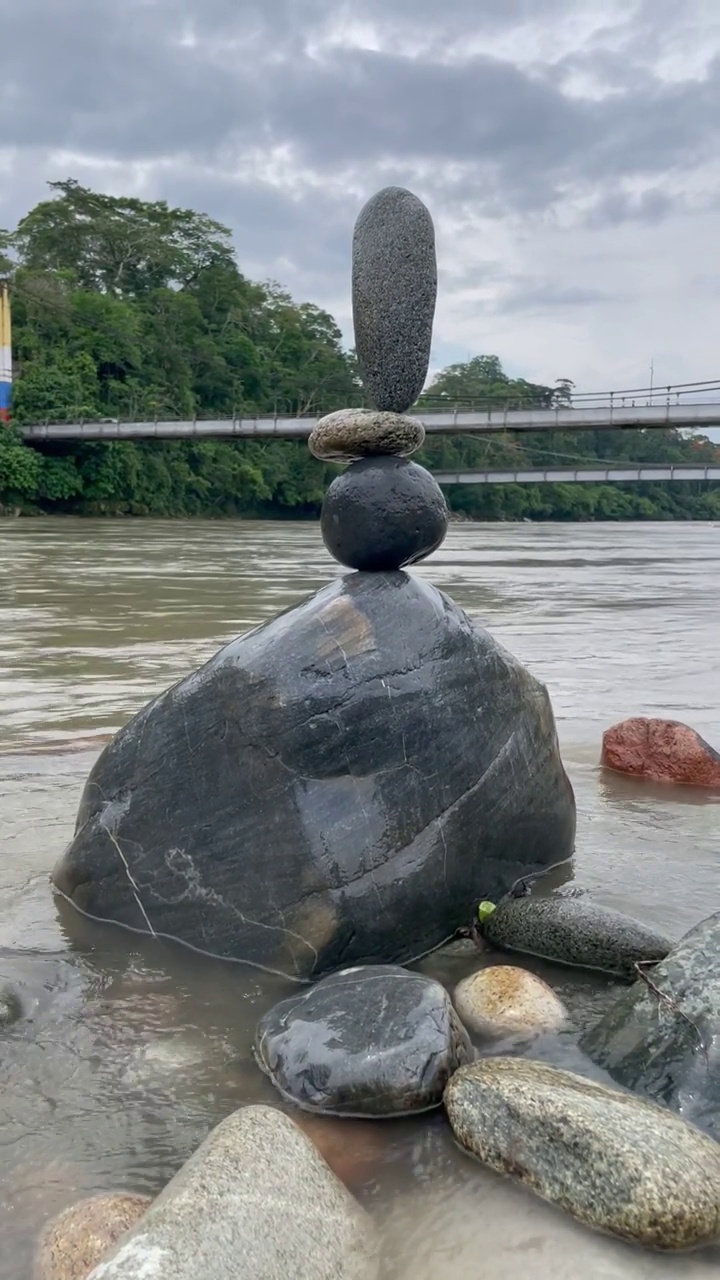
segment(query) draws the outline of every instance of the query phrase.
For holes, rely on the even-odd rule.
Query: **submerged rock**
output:
[[[166,1187],[134,1229],[92,1273],[90,1280],[215,1280],[238,1280],[239,1275],[259,1280],[372,1280],[377,1276],[378,1244],[371,1221],[347,1189],[336,1179],[311,1140],[286,1116],[267,1107],[251,1106],[229,1116],[218,1125]]]
[[[439,1107],[446,1083],[455,1070],[473,1057],[469,1039],[454,1011],[448,994],[439,982],[397,966],[360,966],[332,975],[301,995],[281,1001],[259,1021],[254,1047],[258,1062],[282,1094],[306,1109],[338,1115],[377,1117],[397,1116]]]
[[[7,1026],[19,1020],[22,1015],[22,1004],[19,996],[9,984],[0,983],[0,1027]]]
[[[601,762],[606,767],[614,771],[656,782],[720,788],[720,754],[693,729],[677,721],[636,717],[626,720],[606,730],[603,736]]]
[[[35,1261],[34,1280],[87,1280],[94,1268],[108,1252],[142,1217],[152,1202],[149,1196],[120,1192],[93,1196],[67,1208],[46,1226],[41,1239]]]
[[[425,438],[425,428],[418,419],[381,411],[350,408],[327,414],[317,422],[308,439],[308,448],[314,457],[326,461],[351,462],[367,456],[393,455],[400,457],[408,457],[421,447]]]
[[[613,910],[591,903],[588,899],[558,896],[550,898],[507,898],[482,921],[482,935],[491,946],[575,967],[600,971],[628,980],[636,976],[636,962],[656,962],[666,956],[672,945],[670,941],[633,919]]]
[[[598,1024],[585,1034],[580,1046],[620,1084],[666,1104],[720,1140],[720,911],[687,933],[664,960],[650,971],[651,986],[641,979],[621,995]]]
[[[296,1108],[292,1117],[297,1126],[310,1138],[334,1174],[351,1190],[357,1190],[362,1183],[376,1177],[379,1169],[393,1145],[392,1129],[383,1122],[357,1119],[351,1122],[330,1116],[309,1113]]]
[[[567,1010],[550,986],[531,972],[514,966],[506,965],[485,967],[463,979],[454,989],[453,1000],[457,1013],[465,1026],[480,1034],[501,1035],[528,1032],[545,1032],[558,1030],[567,1020]]]
[[[362,380],[372,405],[379,410],[404,413],[421,393],[428,372],[437,289],[437,272],[434,225],[428,209],[411,191],[391,186],[374,195],[362,209],[356,223],[353,241],[352,300],[356,351]]]
[[[520,1059],[490,1058],[463,1068],[449,1081],[444,1102],[458,1144],[490,1168],[513,1179],[591,1227],[654,1249],[679,1250],[711,1243],[720,1238],[720,1146],[698,1130],[659,1106],[543,1063]]]
[[[73,840],[53,872],[54,883],[77,907],[93,916],[174,937],[210,953],[244,960],[306,980],[359,961],[406,962],[434,949],[471,917],[480,889],[498,899],[520,875],[542,869],[573,852],[575,800],[561,761],[552,711],[546,691],[512,656],[437,589],[405,573],[348,575],[252,633],[231,642],[199,670],[156,699],[120,731],[96,762],[85,787]]]
[[[321,533],[329,553],[344,566],[366,571],[395,570],[423,559],[439,547],[447,533],[448,511],[442,490],[429,472],[415,463],[396,457],[368,457],[352,465],[331,483],[324,498],[321,514]]]

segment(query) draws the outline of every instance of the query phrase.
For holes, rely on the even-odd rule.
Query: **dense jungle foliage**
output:
[[[276,283],[253,283],[239,271],[228,229],[203,214],[143,201],[97,194],[71,180],[50,184],[53,193],[25,216],[13,232],[0,233],[0,276],[9,277],[13,310],[14,423],[102,419],[222,418],[271,414],[315,414],[363,402],[354,356],[343,349],[340,331],[331,316],[311,303],[296,304]],[[219,440],[24,443],[13,427],[0,429],[0,506],[6,511],[173,517],[212,516],[316,517],[325,488],[337,469],[313,461],[303,443]],[[720,485],[647,483],[622,485],[584,484],[459,486],[447,492],[453,511],[476,519],[591,520],[720,518]],[[718,461],[720,449],[705,439],[657,429],[483,437],[459,436],[430,439],[417,459],[434,469],[588,465],[595,461]],[[550,388],[507,377],[496,356],[481,356],[441,371],[421,400],[421,404],[550,405],[567,402],[572,385],[563,379]]]

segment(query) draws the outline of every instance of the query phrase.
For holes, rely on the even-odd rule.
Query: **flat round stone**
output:
[[[458,1067],[472,1060],[473,1053],[467,1032],[458,1020],[445,987],[433,979],[394,965],[360,965],[333,974],[302,993],[285,999],[265,1014],[258,1025],[254,1047],[255,1057],[281,1094],[309,1111],[360,1117],[389,1117],[429,1110],[441,1104],[445,1086]]]
[[[407,457],[421,448],[425,438],[424,426],[418,420],[389,412],[350,408],[329,414],[318,421],[308,440],[308,446],[312,455],[323,461],[354,461],[369,456],[392,455],[400,457]]]
[[[424,559],[440,546],[447,532],[448,510],[442,490],[429,472],[417,464],[401,458],[384,456],[366,458],[350,465],[344,473],[333,480],[326,493],[321,510],[321,533],[328,551],[340,563],[352,569],[371,571],[395,570]]]
[[[355,226],[353,242],[352,297],[356,351],[363,384],[374,408],[404,414],[422,392],[428,372],[437,289],[437,270],[434,227],[430,212],[419,198],[404,188],[387,187],[371,198],[360,212]]]

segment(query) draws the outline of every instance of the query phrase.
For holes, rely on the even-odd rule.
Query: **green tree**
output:
[[[154,288],[171,286],[186,287],[210,266],[234,264],[230,230],[203,214],[183,209],[170,209],[165,201],[147,202],[134,198],[109,196],[91,191],[72,179],[48,184],[56,197],[41,202],[21,220],[10,242],[28,268],[39,271],[68,271],[82,288],[119,295],[138,295]]]

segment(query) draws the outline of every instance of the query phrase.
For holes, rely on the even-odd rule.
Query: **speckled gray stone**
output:
[[[445,1091],[445,1106],[458,1144],[497,1173],[505,1174],[591,1227],[655,1249],[678,1250],[715,1242],[720,1236],[720,1145],[662,1107],[540,1062],[499,1057],[484,1060],[458,1070]]]
[[[404,414],[422,392],[428,370],[437,287],[437,271],[434,228],[429,211],[415,195],[403,188],[391,187],[381,190],[366,203],[356,222],[353,241],[352,298],[356,349],[362,380],[370,402],[376,409]]]
[[[354,461],[367,456],[389,455],[408,457],[421,447],[425,438],[425,429],[419,420],[393,413],[349,408],[329,414],[319,420],[309,437],[308,446],[313,456],[324,461]]]
[[[584,1051],[623,1085],[666,1104],[720,1140],[720,911],[691,930],[649,974],[655,991],[640,979],[620,995],[603,1019],[585,1035],[581,1043]]]
[[[282,1094],[307,1110],[359,1117],[389,1117],[424,1111],[441,1105],[445,1085],[454,1071],[473,1057],[469,1036],[455,1013],[449,995],[440,982],[396,965],[356,966],[326,978],[310,989],[280,1002],[261,1019],[255,1039],[256,1059]]]
[[[0,985],[0,1027],[9,1025],[19,1020],[22,1014],[22,1005],[19,997],[13,989],[7,983]]]
[[[482,922],[482,935],[489,944],[500,949],[541,958],[569,966],[601,971],[630,981],[636,976],[635,963],[661,960],[671,948],[671,941],[631,918],[582,898],[557,897],[544,898],[508,898]]]
[[[139,1223],[92,1272],[90,1280],[217,1280],[375,1280],[378,1268],[378,1243],[369,1218],[323,1160],[313,1142],[287,1116],[264,1106],[251,1106],[229,1116],[218,1125],[150,1207]]]
[[[429,471],[407,459],[383,456],[366,458],[351,464],[345,472],[335,478],[326,492],[321,511],[321,533],[328,551],[340,563],[350,568],[370,572],[396,570],[424,559],[440,546],[447,532],[448,511],[443,492]]]

